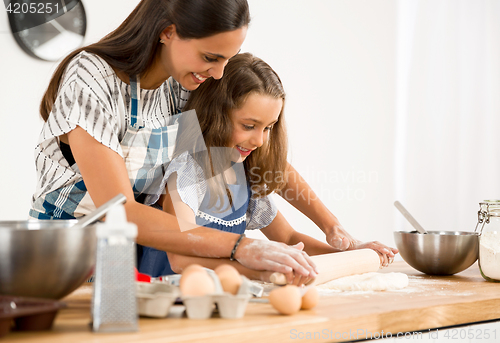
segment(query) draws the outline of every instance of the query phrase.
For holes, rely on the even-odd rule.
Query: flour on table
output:
[[[388,273],[369,272],[363,274],[348,276],[334,280],[328,282],[317,286],[320,289],[329,289],[341,291],[374,291],[397,290],[407,287],[409,282],[407,274],[394,272]]]

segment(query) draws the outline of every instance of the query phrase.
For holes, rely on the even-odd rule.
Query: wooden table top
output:
[[[182,306],[178,305],[169,317],[161,319],[151,318],[139,318],[139,332],[114,334],[92,333],[89,328],[92,287],[86,285],[81,287],[64,299],[69,308],[60,311],[51,330],[43,332],[12,332],[3,338],[2,342],[35,342],[39,343],[70,342],[183,342],[286,342],[309,337],[316,342],[346,341],[374,337],[396,337],[397,333],[412,332],[491,320],[500,319],[500,283],[487,282],[481,277],[477,263],[464,272],[451,276],[431,276],[423,274],[410,267],[404,262],[397,262],[381,272],[405,272],[409,277],[409,286],[405,289],[397,291],[373,292],[343,292],[339,293],[323,291],[318,305],[313,309],[290,316],[279,315],[268,303],[249,302],[244,318],[234,320],[215,317],[205,320],[191,320],[182,315]]]

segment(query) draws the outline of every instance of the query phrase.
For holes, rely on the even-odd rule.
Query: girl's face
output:
[[[233,110],[229,115],[233,125],[233,131],[229,147],[234,148],[234,154],[232,160],[236,162],[242,162],[250,155],[252,151],[262,146],[268,139],[269,133],[273,126],[278,120],[283,104],[283,100],[272,97],[268,95],[263,95],[255,93],[251,93],[241,107]]]
[[[175,30],[175,25],[171,25],[160,35],[164,46],[160,54],[161,64],[166,74],[173,77],[177,81],[185,88],[189,90],[194,90],[209,77],[220,79],[223,74],[224,68],[230,58],[237,54],[246,36],[247,28],[246,26],[236,30],[220,33],[209,37],[198,39],[181,39],[177,34]]]

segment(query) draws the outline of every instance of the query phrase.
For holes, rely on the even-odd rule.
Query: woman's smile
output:
[[[204,81],[210,77],[211,76],[203,76],[200,74],[193,72],[191,73],[195,82],[199,84],[203,83]]]

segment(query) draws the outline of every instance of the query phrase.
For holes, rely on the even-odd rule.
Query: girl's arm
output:
[[[287,221],[283,215],[279,211],[272,223],[260,231],[270,240],[284,243],[288,245],[294,245],[301,242],[304,243],[304,251],[310,255],[315,255],[338,252],[338,250],[329,245],[314,238],[296,231],[292,227]]]
[[[128,221],[135,223],[138,227],[137,243],[158,249],[196,256],[207,256],[221,258],[228,258],[238,237],[236,234],[203,228],[177,218],[170,214],[136,202],[134,196],[124,161],[121,156],[112,150],[101,144],[83,129],[78,126],[67,134],[68,141],[88,191],[96,207],[100,206],[120,192],[128,198],[125,207]],[[293,270],[302,275],[308,275],[312,272],[315,264],[295,249],[287,247],[266,246],[265,242],[256,244],[254,239],[246,238],[241,241],[234,257],[247,267],[254,269],[271,270],[289,274]],[[263,244],[269,249],[262,249]],[[185,232],[180,230],[181,226]]]
[[[384,262],[381,264],[386,265],[392,262],[394,258],[394,254],[398,253],[398,249],[389,247],[377,241],[364,243],[352,237],[342,226],[336,217],[332,214],[297,171],[289,163],[288,168],[288,182],[285,187],[279,194],[293,206],[309,218],[325,233],[327,243],[337,251],[341,251],[368,248],[375,250],[380,255]]]

